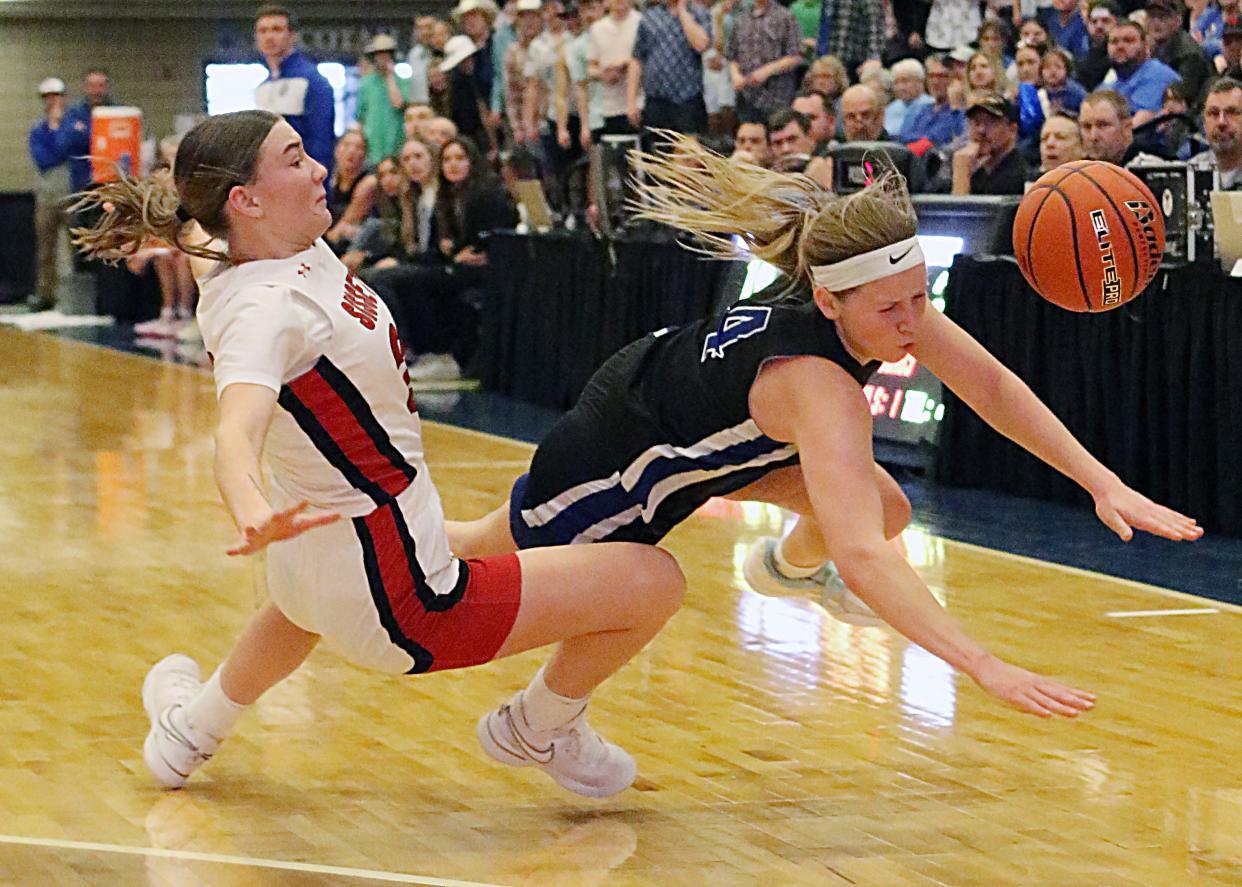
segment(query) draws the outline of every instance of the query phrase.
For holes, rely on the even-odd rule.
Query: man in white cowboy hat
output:
[[[60,78],[48,77],[38,87],[46,115],[30,129],[28,144],[38,175],[35,191],[36,211],[37,270],[36,289],[27,302],[32,311],[40,311],[54,308],[58,283],[58,255],[62,232],[67,222],[66,199],[70,192],[68,158],[57,138],[65,113],[65,84]]]
[[[542,0],[518,0],[514,6],[516,38],[506,50],[503,65],[505,84],[504,108],[514,145],[528,144],[537,145],[538,141],[537,133],[528,130],[524,116],[526,93],[526,77],[531,45],[543,29]]]
[[[482,60],[483,54],[475,43],[469,36],[463,34],[450,37],[444,47],[445,56],[438,69],[445,75],[448,95],[449,114],[460,135],[468,136],[482,151],[492,156],[496,147],[494,132],[489,125],[487,100],[479,92],[474,76],[475,65]]]
[[[372,65],[372,71],[359,82],[357,98],[357,119],[366,138],[368,164],[373,167],[385,158],[396,154],[400,149],[404,138],[403,121],[404,108],[410,101],[409,80],[395,74],[395,63],[398,46],[396,40],[388,34],[378,34],[371,39],[364,51]]]
[[[490,106],[492,97],[497,94],[498,70],[500,66],[500,55],[494,41],[493,26],[499,14],[499,9],[493,0],[460,0],[450,14],[462,33],[473,41],[480,51],[473,61],[473,76],[478,96]],[[489,112],[489,119],[484,121],[491,133],[498,124],[498,116]],[[499,112],[494,105],[493,110]]]

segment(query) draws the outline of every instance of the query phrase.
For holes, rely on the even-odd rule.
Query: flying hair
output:
[[[667,150],[657,154],[636,152],[637,166],[646,178],[636,186],[637,197],[629,204],[639,218],[657,221],[693,235],[695,243],[687,248],[716,259],[736,259],[733,235],[740,237],[753,255],[774,265],[791,280],[790,292],[802,285],[812,287],[811,267],[832,264],[915,236],[917,220],[904,178],[879,154],[869,160],[880,170],[870,185],[850,195],[837,195],[804,174],[773,171],[712,152],[687,135],[661,131]]]

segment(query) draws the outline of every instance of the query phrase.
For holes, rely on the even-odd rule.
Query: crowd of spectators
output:
[[[258,106],[284,114],[304,138],[308,152],[330,169],[331,244],[390,304],[412,349],[414,378],[454,377],[470,364],[489,231],[518,222],[511,183],[537,176],[556,216],[591,222],[591,196],[582,183],[590,149],[609,136],[640,136],[651,146],[654,130],[693,133],[739,161],[804,172],[831,188],[834,150],[852,143],[891,143],[910,151],[909,180],[912,191],[965,195],[1022,193],[1033,179],[1060,164],[1085,157],[1124,164],[1143,154],[1215,165],[1229,188],[1242,170],[1242,25],[1236,0],[1145,0],[1021,0],[1005,6],[1000,0],[794,0],[651,0],[639,10],[632,0],[509,0],[502,9],[491,0],[460,0],[447,18],[417,16],[408,51],[391,35],[376,35],[361,58],[356,113],[338,140],[330,87],[299,47],[297,18],[290,9],[267,5],[256,16],[255,40],[271,74],[255,95]],[[63,82],[50,78],[40,86],[47,112],[30,136],[43,207],[62,207],[64,192],[89,186],[84,144],[92,106],[109,101],[107,73],[92,70],[85,78],[82,103],[66,108]],[[37,304],[46,306],[56,285],[41,252]],[[64,213],[41,210],[39,229],[55,235]]]

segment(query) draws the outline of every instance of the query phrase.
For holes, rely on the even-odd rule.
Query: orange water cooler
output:
[[[128,106],[101,106],[93,109],[91,130],[92,180],[97,183],[112,181],[118,179],[118,171],[127,175],[137,174],[141,156],[142,126],[142,112],[140,108]]]

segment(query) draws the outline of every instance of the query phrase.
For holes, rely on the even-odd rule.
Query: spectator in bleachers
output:
[[[1152,44],[1151,57],[1163,63],[1180,75],[1184,92],[1192,109],[1197,111],[1201,103],[1202,94],[1212,73],[1211,63],[1201,47],[1182,26],[1185,13],[1185,8],[1180,0],[1147,0],[1146,11],[1147,30]]]
[[[1077,81],[1069,77],[1071,61],[1067,52],[1058,46],[1047,50],[1041,59],[1040,68],[1042,85],[1038,93],[1040,104],[1046,120],[1058,113],[1068,113],[1076,115],[1082,100],[1087,93],[1086,89]]]
[[[1052,42],[1049,32],[1037,17],[1028,17],[1023,19],[1018,32],[1018,40],[1029,45],[1046,46]]]
[[[378,183],[374,174],[369,171],[366,163],[367,147],[365,136],[359,131],[349,130],[338,140],[334,154],[334,169],[325,183],[333,225],[324,236],[339,254],[345,251],[361,224],[371,213],[374,207]]]
[[[364,268],[389,255],[397,246],[400,236],[401,212],[401,199],[407,187],[405,173],[398,158],[390,156],[382,159],[374,168],[377,181],[376,198],[373,214],[362,221],[356,234],[350,241],[349,248],[341,257],[342,263],[352,272],[357,273]]]
[[[942,55],[928,56],[925,65],[927,86],[932,102],[908,119],[906,126],[897,136],[898,142],[909,143],[926,139],[938,148],[948,145],[965,133],[966,125],[963,110],[953,107],[949,99],[950,74]]]
[[[1158,123],[1154,137],[1144,140],[1143,150],[1167,159],[1188,160],[1194,155],[1206,150],[1207,144],[1197,132],[1197,123],[1191,122],[1193,118],[1189,103],[1183,93],[1182,84],[1174,83],[1167,87],[1160,116],[1162,120]]]
[[[1028,45],[1020,42],[1015,50],[1012,84],[1029,84],[1037,88],[1041,85],[1041,75],[1040,71],[1043,51],[1040,47]]]
[[[296,17],[284,6],[268,4],[260,7],[256,13],[254,31],[256,44],[268,67],[268,76],[256,91],[256,105],[259,109],[282,115],[302,138],[306,153],[332,172],[335,137],[335,98],[331,85],[319,71],[315,62],[297,49],[298,27]]]
[[[767,130],[769,135],[770,167],[775,170],[786,172],[800,172],[817,181],[826,188],[832,189],[831,163],[824,157],[812,157],[813,142],[809,134],[810,124],[805,116],[791,109],[781,109],[774,113],[767,122]]]
[[[542,5],[541,0],[518,0],[514,6],[515,20],[515,39],[506,49],[503,66],[503,74],[505,85],[504,105],[509,135],[514,146],[526,145],[533,148],[537,143],[537,133],[528,129],[524,120],[526,88],[525,74],[529,58],[531,45],[543,30]]]
[[[1000,195],[1024,193],[1028,174],[1025,162],[1017,149],[1018,127],[1018,108],[1008,98],[995,94],[987,94],[973,100],[966,111],[970,139],[966,145],[954,152],[952,163],[952,194],[957,195]]]
[[[1140,152],[1134,143],[1131,109],[1126,99],[1119,93],[1110,89],[1098,89],[1084,98],[1079,111],[1079,127],[1085,155],[1089,159],[1106,161],[1121,166],[1128,164]]]
[[[803,89],[819,92],[828,96],[832,103],[834,114],[839,118],[840,97],[849,86],[850,82],[843,63],[836,56],[826,55],[816,59],[810,66],[803,80]]]
[[[736,159],[741,159],[759,166],[766,167],[770,164],[770,153],[766,123],[754,122],[743,122],[738,125],[734,141],[734,150],[731,156]]]
[[[403,116],[406,105],[410,102],[409,80],[397,75],[395,70],[397,46],[396,40],[388,34],[379,34],[372,38],[364,50],[373,70],[358,82],[356,117],[366,138],[368,148],[367,163],[374,167],[383,159],[395,154],[404,140]]]
[[[812,143],[812,156],[826,156],[827,149],[836,132],[836,121],[831,101],[825,93],[812,91],[805,91],[792,102],[792,110],[802,114],[807,118],[809,125],[809,133]]]
[[[884,50],[886,35],[886,26],[883,3],[875,0],[823,0],[822,14],[815,52],[816,56],[833,55],[840,59],[848,71],[854,71],[869,60],[880,60]]]
[[[425,104],[411,104],[405,110],[403,117],[403,133],[405,140],[418,137],[423,137],[426,124],[436,116],[431,107]]]
[[[1242,20],[1226,21],[1221,36],[1221,58],[1218,66],[1221,71],[1221,76],[1242,81]]]
[[[845,91],[841,99],[841,115],[842,131],[845,142],[868,141],[890,141],[890,136],[884,127],[884,109],[877,95],[871,87],[861,84],[856,84]]]
[[[1040,165],[1037,175],[1041,175],[1063,164],[1085,158],[1078,122],[1062,113],[1054,113],[1046,119],[1040,134]]]
[[[1221,53],[1221,36],[1224,28],[1225,20],[1220,7],[1214,0],[1189,0],[1190,35],[1200,46],[1210,61]]]
[[[442,149],[444,145],[458,136],[458,131],[456,125],[451,119],[444,117],[435,117],[425,123],[424,130],[427,140],[438,150]]]
[[[1000,61],[1002,68],[1007,69],[1013,61],[1009,33],[1004,23],[998,20],[988,20],[978,27],[976,41],[977,51],[986,53]]]
[[[115,104],[109,93],[110,79],[108,72],[101,68],[92,68],[86,72],[83,78],[83,100],[66,110],[57,133],[57,145],[64,156],[68,158],[71,191],[76,193],[89,187],[92,182],[91,164],[89,158],[91,151],[91,123],[93,108]]]
[[[563,150],[576,143],[583,152],[589,151],[592,145],[591,132],[602,129],[604,120],[600,100],[600,83],[589,76],[590,27],[604,15],[602,0],[585,0],[578,5],[578,32],[565,49],[556,86],[558,141]]]
[[[1089,46],[1086,52],[1075,56],[1074,65],[1074,76],[1088,92],[1098,87],[1103,81],[1111,65],[1108,48],[1109,35],[1120,17],[1120,9],[1113,0],[1092,0],[1087,19]]]
[[[1229,78],[1221,78],[1211,86],[1205,100],[1203,115],[1203,127],[1208,145],[1208,150],[1194,157],[1191,162],[1212,166],[1218,171],[1221,190],[1242,190],[1242,82]]]
[[[708,120],[708,133],[715,136],[730,135],[736,128],[736,91],[733,86],[730,68],[724,55],[726,43],[734,22],[732,11],[734,0],[717,0],[710,8],[711,23],[710,34],[711,44],[702,57],[704,102]]]
[[[439,62],[435,57],[432,45],[437,19],[430,15],[420,15],[415,18],[413,43],[406,59],[412,72],[409,78],[409,88],[410,102],[416,104],[427,104],[429,100],[428,74],[431,67]]]
[[[447,110],[457,133],[469,137],[486,150],[489,157],[495,157],[498,153],[499,136],[491,125],[491,115],[486,99],[479,91],[478,79],[474,76],[475,65],[482,62],[484,53],[468,35],[454,35],[445,44],[445,56],[438,69],[443,77],[448,98]]]
[[[1081,14],[1078,0],[1052,0],[1052,5],[1041,9],[1038,16],[1040,22],[1049,36],[1049,45],[1057,45],[1072,55],[1086,52],[1090,48],[1086,22]]]
[[[500,78],[498,53],[496,48],[493,26],[500,12],[493,0],[460,0],[450,14],[461,32],[471,40],[479,50],[472,58],[469,73],[473,81],[475,98],[483,106],[480,112],[481,129],[487,133],[488,140],[492,142],[492,150],[496,150],[500,122],[491,101],[496,95],[496,81]],[[462,122],[455,113],[454,118],[459,128],[466,132],[479,132],[474,126],[462,128]]]
[[[1104,85],[1120,94],[1128,103],[1133,113],[1133,123],[1137,126],[1153,118],[1162,105],[1164,90],[1169,84],[1180,80],[1180,75],[1163,63],[1149,57],[1148,44],[1143,26],[1131,20],[1122,20],[1117,23],[1109,34],[1109,56],[1112,66],[1104,81]]]
[[[664,0],[651,3],[641,17],[627,74],[627,110],[631,123],[647,129],[666,129],[689,134],[704,134],[708,128],[703,92],[703,72],[701,54],[710,47],[711,18],[706,8],[689,0]],[[640,113],[637,101],[640,85],[645,101]]]
[[[794,0],[789,5],[789,9],[799,26],[804,52],[814,56],[819,34],[820,24],[822,13],[822,0]]]
[[[600,131],[591,133],[596,142],[603,134],[625,134],[634,131],[628,115],[628,70],[641,18],[640,13],[633,9],[631,0],[606,0],[608,13],[590,27],[590,52],[588,56],[588,68],[590,76],[601,83],[600,107],[604,122]]]
[[[792,14],[783,6],[773,0],[754,0],[751,4],[735,10],[736,21],[725,52],[730,65],[732,81],[736,91],[736,111],[740,119],[748,122],[767,119],[773,112],[790,106],[797,90],[796,70],[802,63],[800,32]]]
[[[989,53],[981,50],[972,55],[967,65],[967,85],[971,91],[980,92],[992,92],[1004,95],[1009,91],[1009,83],[999,58]]]
[[[33,125],[28,135],[28,148],[37,172],[35,188],[35,229],[37,254],[35,291],[29,296],[27,303],[31,311],[45,311],[55,307],[59,282],[58,259],[64,230],[68,222],[67,204],[70,188],[68,159],[58,141],[58,134],[65,117],[65,83],[57,77],[43,79],[38,88],[40,97],[44,104],[44,118]]]
[[[903,132],[908,122],[925,108],[933,104],[934,100],[925,92],[926,75],[923,64],[914,59],[903,59],[893,65],[891,71],[895,98],[886,107],[884,117],[884,127],[891,134],[895,135]]]

